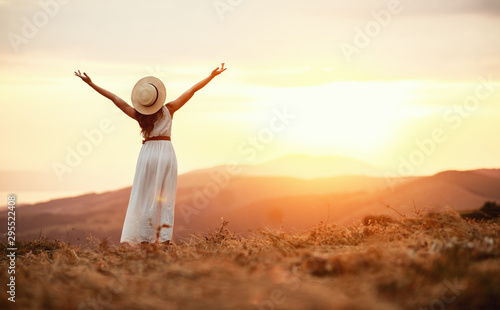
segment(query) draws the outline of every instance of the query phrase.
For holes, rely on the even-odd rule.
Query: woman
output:
[[[226,70],[223,62],[221,67],[214,69],[209,76],[196,84],[178,98],[165,104],[166,92],[165,87],[161,81],[154,77],[146,77],[138,81],[132,91],[132,107],[116,95],[94,84],[86,73],[75,72],[75,74],[96,91],[113,102],[120,109],[130,117],[138,121],[144,139],[138,159],[129,202],[120,241],[133,245],[160,242],[164,244],[170,244],[173,230],[175,198],[177,186],[177,165],[176,156],[170,140],[171,126],[173,114],[192,98],[194,94],[208,84],[212,79]]]

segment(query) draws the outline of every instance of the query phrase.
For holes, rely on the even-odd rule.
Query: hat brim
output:
[[[132,91],[131,100],[132,104],[136,111],[142,114],[146,115],[150,115],[156,113],[162,107],[165,102],[166,98],[166,90],[165,85],[161,81],[161,80],[155,77],[151,76],[147,76],[139,80],[135,85]],[[140,86],[147,83],[150,83],[154,85],[158,91],[158,96],[156,101],[152,105],[148,106],[144,106],[140,104],[136,100]]]

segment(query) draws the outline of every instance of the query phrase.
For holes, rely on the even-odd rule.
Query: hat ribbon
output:
[[[154,84],[150,83],[147,83],[153,86],[155,88],[156,92],[156,97],[154,101],[150,104],[145,107],[147,107],[151,106],[156,103],[156,102],[158,98],[159,93],[157,88]]]

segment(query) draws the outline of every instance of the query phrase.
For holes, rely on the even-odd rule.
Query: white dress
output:
[[[141,148],[138,159],[128,206],[125,219],[120,242],[126,242],[130,244],[137,244],[143,242],[163,242],[172,239],[174,219],[174,209],[177,185],[177,159],[171,141],[165,140],[152,140],[144,143]],[[171,136],[171,129],[172,119],[167,107],[163,104],[163,117],[157,120],[149,137],[160,136]],[[160,228],[165,224],[169,225],[169,228]],[[158,229],[160,233],[158,240],[157,236]]]

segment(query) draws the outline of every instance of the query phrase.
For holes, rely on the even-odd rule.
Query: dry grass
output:
[[[87,246],[76,246],[44,238],[23,242],[18,246],[16,275],[17,293],[15,305],[7,301],[6,289],[0,290],[0,308],[6,309],[309,309],[500,309],[500,226],[495,223],[466,221],[452,211],[408,217],[371,217],[358,224],[347,227],[321,224],[303,231],[293,233],[280,230],[262,230],[244,238],[231,233],[224,221],[219,229],[210,234],[193,236],[186,242],[169,246],[151,245],[143,250],[126,246],[109,246],[106,242],[89,237]],[[2,247],[0,273],[3,280],[7,278],[6,250]]]

